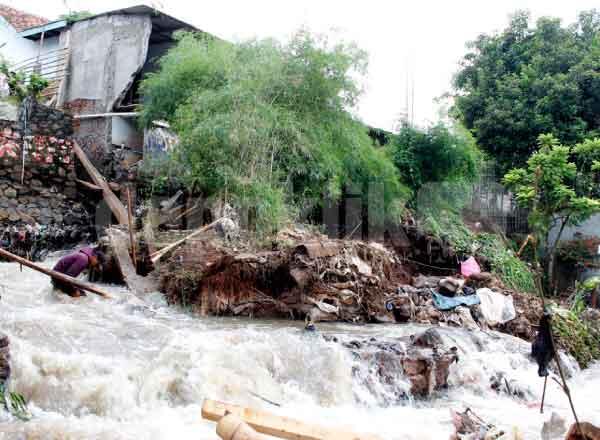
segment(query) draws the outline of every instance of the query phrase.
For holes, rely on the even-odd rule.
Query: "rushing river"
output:
[[[450,409],[463,410],[469,406],[477,415],[511,433],[516,427],[525,439],[539,439],[542,425],[555,411],[572,423],[567,399],[552,380],[548,384],[545,415],[534,404],[540,400],[542,381],[537,377],[535,365],[528,358],[529,344],[506,335],[446,329],[441,333],[460,350],[460,362],[451,368],[450,390],[427,401],[409,401],[399,406],[388,406],[384,387],[366,386],[352,374],[353,367],[368,375],[340,345],[305,335],[300,325],[292,322],[251,321],[232,319],[200,319],[166,306],[159,293],[140,300],[123,288],[107,287],[116,299],[106,300],[93,295],[78,300],[54,293],[46,276],[5,262],[0,265],[0,329],[10,336],[13,374],[10,388],[26,396],[34,419],[26,423],[0,412],[0,439],[170,439],[216,439],[215,424],[202,421],[199,413],[204,397],[265,409],[309,421],[379,434],[383,439],[448,439],[453,430]],[[582,372],[571,366],[574,375],[569,381],[580,418],[600,426],[600,364]],[[389,337],[410,334],[422,329],[411,326],[355,326],[335,324],[318,326],[321,331],[343,338],[372,336]],[[500,371],[524,389],[525,397],[519,400],[490,390],[489,378]],[[281,408],[268,403],[264,399],[280,403]]]

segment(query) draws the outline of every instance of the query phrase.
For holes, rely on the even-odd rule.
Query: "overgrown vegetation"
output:
[[[33,96],[34,98],[38,99],[43,91],[47,88],[49,84],[48,80],[36,73],[27,74],[20,71],[13,71],[5,60],[0,60],[0,73],[5,76],[9,89],[9,95],[14,98],[17,102],[20,102],[29,96]]]
[[[580,13],[577,23],[564,27],[559,19],[545,17],[538,20],[535,27],[530,26],[530,13],[517,11],[506,30],[497,34],[485,34],[469,44],[470,51],[464,56],[461,69],[455,78],[454,85],[457,92],[454,109],[458,117],[473,133],[480,147],[497,160],[504,173],[516,166],[522,166],[534,149],[539,134],[550,133],[568,146],[599,134],[600,120],[597,116],[600,102],[600,14],[595,10]]]
[[[487,233],[474,233],[465,226],[461,216],[460,210],[446,208],[436,211],[431,211],[424,216],[424,225],[427,231],[436,236],[445,239],[452,244],[456,252],[464,257],[471,255],[482,257],[488,262],[493,273],[497,274],[507,288],[521,292],[535,293],[536,289],[534,274],[527,264],[517,257],[514,251],[510,246],[503,242],[499,235]]]
[[[69,13],[60,15],[58,20],[65,20],[70,24],[90,17],[94,15],[90,11],[84,10],[80,10],[78,11],[70,11]]]
[[[200,35],[185,33],[178,35],[178,45],[160,60],[160,70],[143,80],[142,89],[146,99],[142,114],[145,125],[156,119],[168,120],[181,137],[181,147],[169,159],[177,164],[185,164],[177,178],[206,197],[220,197],[250,212],[259,231],[271,232],[307,205],[320,206],[324,198],[339,199],[345,184],[367,189],[374,182],[383,187],[383,214],[378,218],[370,217],[370,221],[382,223],[386,219],[397,220],[409,192],[401,182],[399,173],[384,151],[374,147],[365,127],[350,112],[362,92],[355,78],[366,69],[366,55],[353,45],[329,44],[326,39],[300,31],[285,46],[269,39],[234,45]]]
[[[23,421],[27,421],[31,419],[31,415],[27,407],[27,403],[22,395],[18,393],[9,391],[5,388],[4,384],[0,384],[0,402],[4,409],[11,414],[19,419]]]
[[[537,255],[544,263],[544,271],[547,275],[547,293],[554,293],[554,264],[559,242],[565,227],[579,224],[595,213],[600,212],[600,200],[594,197],[597,191],[594,185],[587,184],[587,182],[596,182],[598,178],[597,169],[593,163],[600,154],[600,139],[590,140],[571,148],[561,145],[553,135],[539,135],[539,149],[528,159],[526,167],[511,170],[504,178],[504,182],[515,194],[517,202],[530,210],[529,220],[530,228],[534,231]],[[591,162],[586,171],[584,166],[577,167],[577,163]],[[550,233],[554,227],[558,232],[551,242]],[[586,182],[582,186],[579,182]]]
[[[553,328],[558,336],[558,344],[576,358],[581,368],[586,368],[594,361],[600,359],[600,332],[586,321],[581,319],[580,313],[574,310],[559,310],[553,316]]]
[[[428,128],[422,129],[407,125],[402,126],[397,136],[393,138],[389,147],[391,158],[401,174],[403,180],[416,194],[424,184],[448,182],[456,183],[465,182],[472,182],[478,177],[482,162],[482,155],[471,135],[463,128],[458,125],[448,126],[442,123],[438,123]]]

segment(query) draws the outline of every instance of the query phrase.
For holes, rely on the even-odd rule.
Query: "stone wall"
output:
[[[0,120],[0,235],[5,245],[12,240],[9,231],[13,234],[27,225],[40,229],[89,229],[90,221],[76,187],[75,159],[72,140],[73,127],[71,117],[59,111],[48,108],[33,102],[28,109],[29,117],[27,123],[23,122],[23,105],[19,110],[18,121]]]

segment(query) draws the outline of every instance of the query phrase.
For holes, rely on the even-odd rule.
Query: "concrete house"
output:
[[[46,102],[73,115],[75,122],[75,138],[98,168],[109,175],[115,171],[111,169],[115,163],[124,160],[131,163],[142,155],[145,134],[138,128],[135,109],[141,98],[138,91],[140,81],[146,73],[154,69],[156,59],[162,55],[174,44],[173,33],[179,30],[198,30],[192,26],[150,7],[141,5],[103,13],[73,22],[62,20],[47,22],[40,18],[19,19],[7,20],[17,24],[14,31],[7,30],[3,31],[12,41],[10,51],[0,47],[0,53],[9,55],[16,68],[39,72],[52,82],[45,94]]]

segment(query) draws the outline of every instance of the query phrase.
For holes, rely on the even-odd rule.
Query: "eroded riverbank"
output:
[[[216,438],[213,425],[200,420],[200,408],[203,398],[220,399],[330,425],[346,425],[358,431],[377,433],[387,439],[447,439],[453,431],[450,409],[462,410],[468,406],[483,418],[509,432],[516,426],[526,439],[539,439],[542,426],[554,410],[571,422],[567,400],[554,382],[549,382],[545,414],[541,415],[538,408],[542,386],[535,364],[528,358],[529,343],[508,335],[445,328],[440,332],[445,340],[458,347],[460,361],[450,367],[449,389],[426,401],[412,399],[400,404],[391,404],[385,385],[378,382],[370,366],[352,357],[350,351],[338,344],[304,334],[301,323],[194,317],[166,305],[160,294],[150,295],[144,303],[122,288],[108,288],[116,299],[107,301],[92,295],[79,300],[56,295],[45,276],[4,262],[0,268],[2,330],[10,336],[13,368],[12,387],[29,399],[34,418],[28,423],[4,418],[0,423],[0,439],[119,439]],[[596,395],[600,382],[600,364],[580,373],[573,361],[570,384],[580,419],[600,424]],[[409,325],[375,325],[319,324],[320,331],[341,340],[400,337],[415,333],[425,327]],[[524,390],[522,398],[491,390],[489,378],[501,373]],[[278,409],[256,395],[281,404]]]

